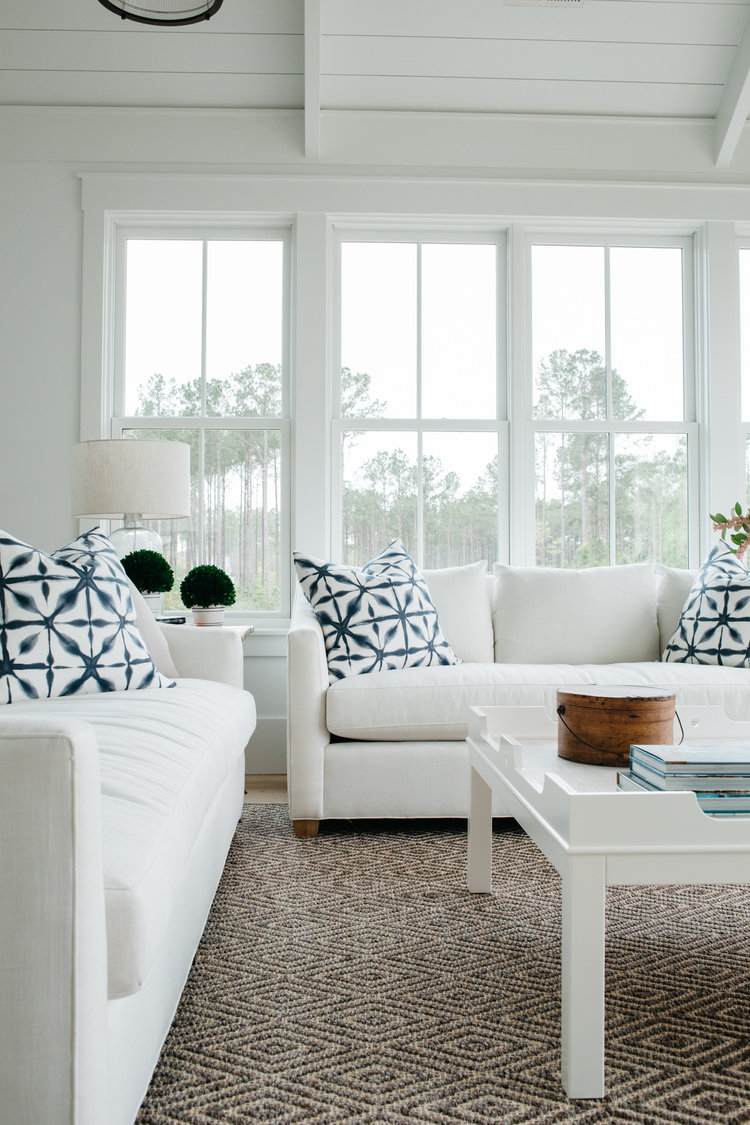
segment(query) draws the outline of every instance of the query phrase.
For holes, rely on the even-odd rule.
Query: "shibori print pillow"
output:
[[[296,553],[294,559],[298,579],[322,627],[326,646],[329,674],[332,680],[356,674],[432,665],[460,663],[441,630],[437,613],[422,575],[401,541],[397,539],[362,568],[334,564]]]
[[[697,574],[683,608],[678,626],[665,648],[662,659],[666,661],[746,667],[750,667],[750,574],[744,564],[738,560],[727,544],[722,541],[713,548]]]
[[[0,530],[0,703],[92,692],[174,686],[174,681],[160,676],[135,624],[135,613],[126,575],[110,540],[95,528],[50,556]]]

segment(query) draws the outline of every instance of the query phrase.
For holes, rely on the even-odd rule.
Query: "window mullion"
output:
[[[417,258],[416,283],[417,287],[416,298],[416,408],[418,422],[417,437],[417,511],[416,515],[417,549],[417,561],[419,566],[423,566],[425,555],[424,526],[424,499],[422,405],[422,242],[418,241],[416,246]]]
[[[202,268],[201,349],[201,416],[207,416],[207,372],[206,368],[207,356],[207,341],[208,275],[208,241],[203,239]]]
[[[611,330],[611,291],[610,246],[605,244],[604,252],[605,361],[606,383],[606,414],[608,439],[608,524],[609,540],[608,549],[610,566],[616,563],[615,539],[616,515],[615,448],[615,440],[611,424],[614,417]]]

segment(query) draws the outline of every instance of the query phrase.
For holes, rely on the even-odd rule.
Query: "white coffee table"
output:
[[[750,883],[750,818],[714,818],[702,813],[692,792],[632,793],[616,789],[616,768],[578,764],[556,757],[557,722],[542,707],[471,708],[468,742],[471,781],[467,881],[470,892],[490,892],[492,876],[492,793],[497,791],[508,810],[562,876],[562,1085],[570,1098],[598,1098],[604,1096],[604,990],[605,894],[607,885],[730,883]],[[750,742],[750,722],[732,722],[719,707],[678,707],[688,742]]]

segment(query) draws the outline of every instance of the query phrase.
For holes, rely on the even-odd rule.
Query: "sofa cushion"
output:
[[[0,704],[22,700],[170,685],[174,682],[161,677],[136,627],[135,613],[126,575],[109,539],[94,528],[50,556],[4,532],[0,532]]]
[[[603,663],[658,660],[660,654],[656,600],[656,576],[653,564],[637,564],[576,570],[545,568],[517,568],[496,564],[493,615],[496,661],[500,663]]]
[[[494,642],[492,626],[490,590],[486,573],[487,561],[482,561],[463,566],[423,571],[423,576],[438,614],[441,628],[457,657],[467,662],[494,662]]]
[[[657,578],[657,610],[660,644],[660,649],[662,653],[679,625],[683,607],[690,592],[697,573],[694,569],[675,568],[660,564],[655,566]]]
[[[746,719],[750,670],[702,665],[670,664],[655,661],[598,665],[538,664],[466,664],[445,668],[412,669],[338,681],[327,691],[327,724],[330,732],[345,739],[418,741],[465,739],[469,706],[543,706],[554,715],[557,689],[575,690],[576,686],[607,685],[650,687],[675,691],[678,704],[723,706],[731,718]]]
[[[295,552],[294,559],[298,580],[322,627],[331,680],[363,673],[420,666],[455,664],[458,660],[441,629],[437,613],[422,575],[400,540],[395,540],[362,568],[330,563]]]
[[[664,650],[663,660],[667,662],[685,662],[750,668],[750,573],[725,542],[721,541],[711,551],[696,577],[682,611],[679,624]]]
[[[139,591],[128,577],[128,584],[134,608],[136,625],[143,641],[158,670],[163,676],[176,679],[179,673],[175,665],[165,636],[150,608]]]
[[[143,985],[165,932],[191,850],[220,787],[237,766],[256,718],[252,695],[220,683],[180,679],[172,691],[113,692],[106,695],[85,695],[15,704],[18,714],[33,707],[33,715],[82,720],[94,726],[100,750],[102,798],[102,826],[109,997],[129,996]]]
[[[488,705],[543,705],[547,697],[547,687],[551,684],[589,684],[593,682],[586,670],[570,665],[503,665],[479,663],[465,664],[444,668],[410,669],[339,681],[331,685],[327,693],[327,727],[332,734],[350,739],[415,741],[441,739],[462,739],[467,736],[468,707]]]

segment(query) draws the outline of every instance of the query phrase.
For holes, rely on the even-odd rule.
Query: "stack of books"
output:
[[[702,810],[712,816],[750,816],[750,745],[690,745],[634,745],[630,752],[630,770],[618,771],[617,780],[618,788],[629,791],[643,792],[688,790],[695,792],[698,803]]]

